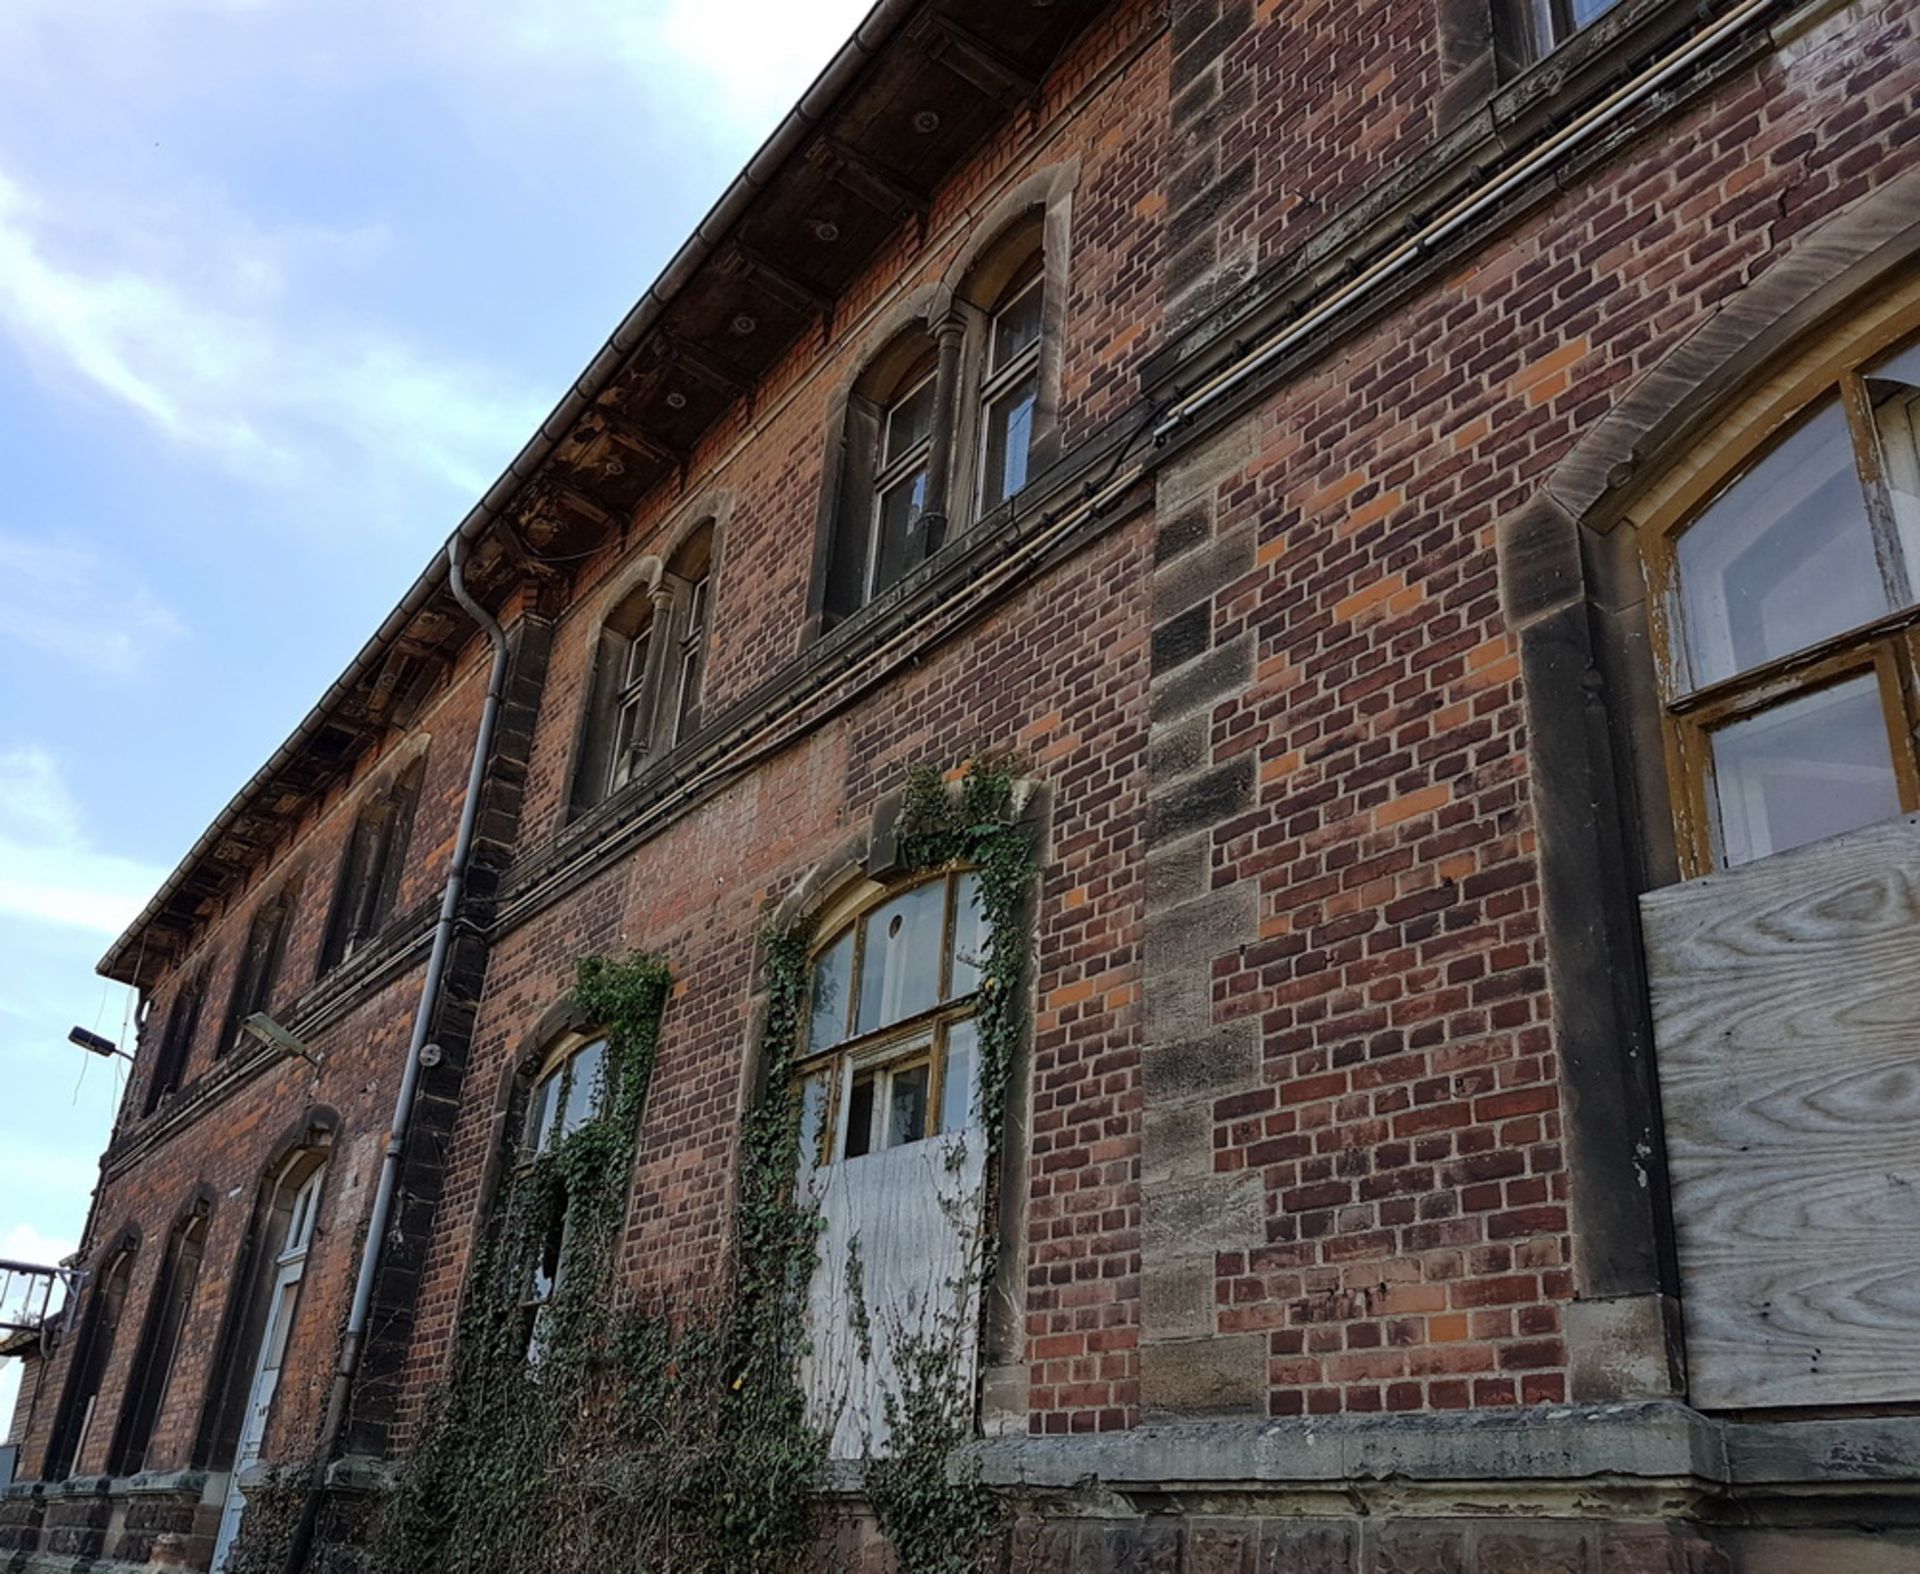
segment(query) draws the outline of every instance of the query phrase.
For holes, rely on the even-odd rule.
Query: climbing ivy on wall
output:
[[[596,1570],[777,1570],[795,1565],[815,1542],[828,1437],[810,1418],[796,1375],[805,1344],[805,1297],[817,1263],[818,1219],[795,1185],[800,1111],[789,1091],[809,984],[810,922],[762,934],[762,1096],[752,1100],[741,1131],[733,1272],[726,1292],[705,1306],[639,1304],[617,1275],[628,1188],[671,975],[659,957],[585,958],[577,968],[578,1015],[606,1033],[600,1112],[513,1173],[471,1263],[453,1369],[374,1524],[370,1562],[382,1574],[462,1574]],[[1014,822],[1014,778],[1005,763],[975,761],[954,790],[931,768],[910,773],[900,823],[902,863],[913,870],[976,865],[990,933],[977,1014],[981,1127],[996,1140],[1022,1021],[1028,946],[1024,912],[1034,868],[1030,836]],[[906,1337],[899,1347],[900,1393],[885,1396],[892,1449],[867,1465],[868,1497],[907,1574],[955,1574],[975,1567],[1000,1528],[996,1500],[970,1475],[949,1479],[949,1456],[973,1432],[970,1372],[947,1340]],[[529,1362],[524,1291],[564,1198],[568,1222],[536,1361]],[[976,1273],[992,1276],[994,1197],[984,1199]]]

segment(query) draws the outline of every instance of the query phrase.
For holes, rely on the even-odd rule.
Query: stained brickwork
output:
[[[1650,101],[1636,125],[1411,273],[1381,315],[1331,327],[1193,428],[1153,429],[1173,391],[1148,358],[1174,345],[1206,364],[1208,324],[1258,317],[1265,287],[1314,240],[1339,278],[1340,215],[1464,124],[1454,36],[1427,7],[1181,0],[1108,6],[823,318],[571,577],[533,576],[499,610],[518,647],[508,720],[489,769],[481,861],[407,1175],[349,1445],[370,1455],[403,1449],[447,1370],[467,1264],[499,1179],[513,1079],[541,1052],[580,955],[642,947],[669,957],[676,977],[636,1158],[622,1269],[637,1300],[695,1307],[725,1287],[738,1115],[755,1092],[756,928],[764,911],[841,868],[912,764],[1011,749],[1045,802],[1008,1327],[988,1378],[992,1425],[1058,1446],[1172,1421],[1306,1428],[1326,1417],[1561,1415],[1583,1358],[1604,1177],[1569,1160],[1582,1111],[1563,1022],[1581,1004],[1553,958],[1568,926],[1541,870],[1540,731],[1496,549],[1593,430],[1740,300],[1898,190],[1920,128],[1920,19],[1903,0],[1789,7],[1699,79]],[[139,1061],[87,1239],[93,1263],[132,1225],[142,1239],[100,1403],[116,1414],[169,1227],[200,1185],[215,1198],[200,1283],[149,1455],[155,1472],[225,1471],[205,1420],[246,1294],[238,1282],[264,1181],[318,1120],[331,1141],[326,1196],[267,1452],[301,1459],[319,1423],[479,717],[486,653],[474,640],[424,706],[203,917],[194,946],[152,990]],[[1067,201],[1059,424],[1064,474],[960,544],[936,604],[821,637],[808,612],[831,412],[870,354],[986,236],[977,216],[1041,173]],[[1095,1570],[1720,1570],[1735,1567],[1704,1520],[1643,1495],[1501,1505],[1485,1481],[1361,1518],[1324,1496],[1282,1506],[1192,1495],[1145,1519],[1096,1494],[1059,1516],[1023,1501],[1012,1567]],[[770,707],[734,754],[699,739],[647,790],[570,817],[582,715],[608,594],[703,518],[717,522],[707,720]],[[102,1487],[106,1425],[90,1430],[72,1487],[29,1483],[0,1500],[0,1552],[206,1565],[223,1489],[184,1479]],[[427,771],[392,923],[376,944],[319,978],[327,904],[360,798],[424,738]],[[320,1053],[320,1066],[215,1046],[252,913],[297,878],[299,898],[269,1009]],[[173,994],[206,969],[208,1002],[177,1093],[137,1113]],[[1608,1258],[1601,1299],[1672,1296],[1653,1240]],[[1673,1386],[1656,1314],[1612,1368],[1641,1399]],[[1142,469],[1123,497],[1055,543],[1042,535],[1127,463]],[[855,1514],[831,1552],[838,1568],[881,1557]],[[22,1476],[46,1456],[52,1398],[35,1409]],[[49,1365],[46,1394],[68,1382],[69,1341]]]

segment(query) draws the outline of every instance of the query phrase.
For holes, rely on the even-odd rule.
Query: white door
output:
[[[241,1523],[246,1502],[240,1484],[243,1470],[261,1460],[268,1423],[284,1359],[313,1227],[322,1172],[317,1170],[299,1190],[291,1207],[284,1246],[278,1257],[267,1313],[238,1440],[212,1566],[213,1574],[223,1574]]]

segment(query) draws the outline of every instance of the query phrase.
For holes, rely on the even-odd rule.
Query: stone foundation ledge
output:
[[[970,1446],[958,1468],[977,1467],[984,1482],[1020,1495],[1110,1494],[1148,1511],[1198,1499],[1270,1499],[1284,1491],[1286,1513],[1365,1511],[1482,1514],[1496,1503],[1506,1513],[1690,1515],[1728,1504],[1837,1497],[1853,1507],[1868,1495],[1900,1522],[1920,1522],[1920,1416],[1741,1423],[1708,1416],[1675,1401],[1642,1403],[1256,1421],[1229,1420],[1149,1425],[1128,1432],[986,1439]]]

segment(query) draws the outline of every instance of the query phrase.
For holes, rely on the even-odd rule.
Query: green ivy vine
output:
[[[796,1375],[806,1347],[806,1295],[817,1265],[819,1220],[794,1183],[801,1120],[791,1074],[808,1000],[810,921],[761,935],[763,1090],[742,1121],[731,1279],[710,1305],[638,1305],[617,1276],[630,1177],[671,978],[659,957],[585,958],[577,966],[576,1003],[607,1038],[599,1113],[513,1172],[470,1266],[451,1376],[431,1407],[375,1521],[369,1555],[377,1574],[574,1574],[574,1570],[777,1570],[794,1566],[817,1543],[827,1436],[810,1418]],[[1030,835],[1017,821],[1014,776],[1005,761],[975,760],[954,789],[932,768],[910,772],[899,822],[901,864],[918,872],[964,863],[977,869],[988,932],[977,1010],[979,1115],[990,1144],[1002,1130],[1011,1068],[1021,1032],[1029,944],[1025,913],[1035,868]],[[866,1464],[866,1495],[906,1574],[958,1574],[978,1567],[1002,1529],[998,1499],[951,1460],[973,1431],[971,1368],[949,1342],[906,1332],[894,1342],[901,1391],[884,1396],[891,1446]],[[563,1206],[567,1224],[535,1362],[529,1360],[524,1289]],[[992,1279],[995,1154],[990,1152],[974,1273]],[[857,1292],[858,1260],[843,1266]]]

